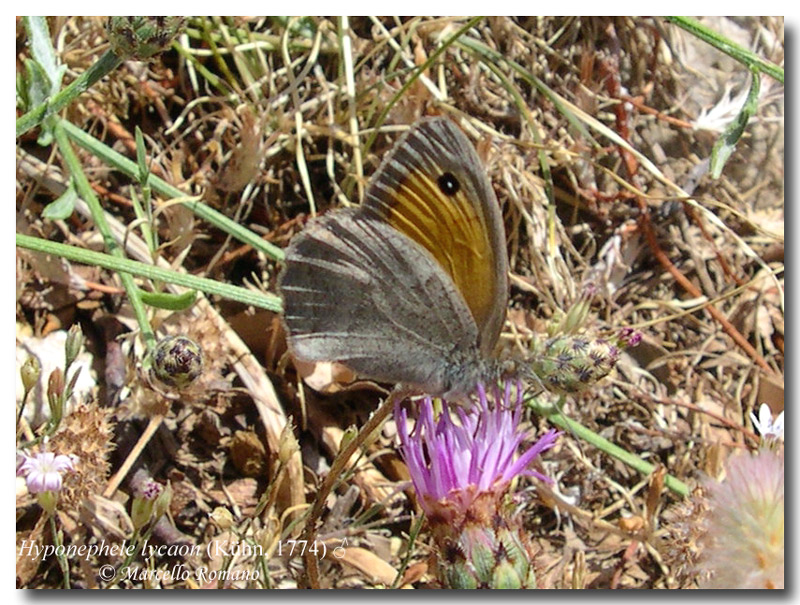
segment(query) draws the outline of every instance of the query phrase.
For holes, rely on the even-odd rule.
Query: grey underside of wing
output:
[[[446,274],[425,249],[384,223],[353,211],[335,211],[316,221],[294,239],[287,252],[286,263],[280,286],[284,299],[284,318],[290,333],[290,344],[296,357],[312,361],[340,361],[366,378],[411,384],[434,384],[447,379],[442,374],[448,360],[456,362],[455,354],[467,358],[476,350],[477,328],[465,302]]]

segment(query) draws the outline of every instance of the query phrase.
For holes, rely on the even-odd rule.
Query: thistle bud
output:
[[[125,60],[130,59],[141,60],[152,56],[166,49],[184,25],[185,17],[125,16],[114,16],[109,18],[107,26],[108,36],[112,51],[121,59]]]
[[[612,340],[601,338],[591,338],[585,335],[575,335],[563,334],[549,339],[537,348],[530,361],[529,371],[550,391],[561,394],[575,393],[584,391],[610,373],[618,361],[623,348],[634,347],[641,341],[641,333],[626,327]]]
[[[203,370],[203,354],[201,348],[191,339],[181,336],[168,336],[159,341],[152,353],[153,369],[156,378],[166,385],[179,390],[186,388],[200,376]]]
[[[592,339],[582,336],[571,336],[565,335],[552,338],[545,342],[540,352],[533,357],[530,368],[548,390],[558,393],[576,393],[587,389],[609,373],[618,362],[620,348],[604,339]]]

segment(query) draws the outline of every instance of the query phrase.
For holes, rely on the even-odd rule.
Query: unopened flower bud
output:
[[[211,512],[210,517],[213,523],[222,530],[225,531],[229,529],[233,526],[234,521],[232,513],[226,507],[217,507]]]
[[[69,368],[78,356],[83,346],[84,338],[81,328],[78,324],[73,324],[68,331],[65,343],[66,368]]]
[[[166,49],[183,26],[186,17],[124,16],[111,16],[108,21],[107,32],[112,51],[122,60],[133,59],[139,60],[148,58]]]
[[[142,497],[138,497],[133,500],[130,517],[134,528],[136,530],[140,529],[146,525],[150,519],[153,511],[154,501]]]
[[[153,351],[152,356],[154,374],[162,383],[179,390],[186,388],[202,374],[204,362],[202,349],[191,339],[181,336],[169,336],[160,340]]]
[[[617,344],[622,347],[630,348],[635,347],[640,343],[643,337],[642,332],[629,327],[621,329],[617,337]]]
[[[587,297],[580,297],[570,308],[561,323],[559,332],[567,334],[573,334],[584,325],[591,309],[591,300]]]
[[[48,402],[51,414],[51,418],[61,420],[63,412],[64,376],[63,371],[59,368],[55,368],[51,373],[48,380],[48,390],[47,392]]]
[[[619,359],[620,348],[604,339],[590,339],[584,336],[558,336],[548,340],[532,359],[530,368],[546,388],[557,393],[572,393],[581,392],[601,379],[611,371]]]
[[[139,529],[145,526],[150,520],[152,516],[156,501],[165,488],[159,483],[151,480],[146,483],[140,496],[135,497],[132,504],[131,519],[135,529]]]
[[[282,432],[279,441],[279,460],[281,464],[287,464],[291,458],[298,450],[299,446],[291,423],[287,423]]]
[[[173,492],[170,482],[163,488],[155,501],[154,510],[154,521],[156,521],[167,512],[171,503]]]
[[[32,390],[38,380],[41,370],[41,366],[37,357],[32,355],[26,359],[20,370],[21,377],[26,394]]]

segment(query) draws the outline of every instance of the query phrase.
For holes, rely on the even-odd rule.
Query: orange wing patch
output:
[[[451,196],[445,195],[436,182],[423,172],[411,173],[400,185],[392,204],[388,208],[387,223],[417,242],[428,250],[451,278],[465,300],[478,326],[483,326],[494,311],[494,274],[495,262],[487,228],[475,205],[467,197],[463,189]]]

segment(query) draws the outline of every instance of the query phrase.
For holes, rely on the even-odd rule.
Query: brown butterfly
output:
[[[338,361],[365,378],[407,385],[432,395],[458,396],[471,392],[478,382],[497,379],[500,365],[492,356],[505,317],[508,295],[505,235],[499,205],[475,149],[460,129],[446,118],[430,118],[415,124],[396,144],[371,180],[363,203],[359,208],[338,210],[314,220],[291,241],[279,285],[284,301],[284,316],[292,352],[298,358],[310,361]]]

